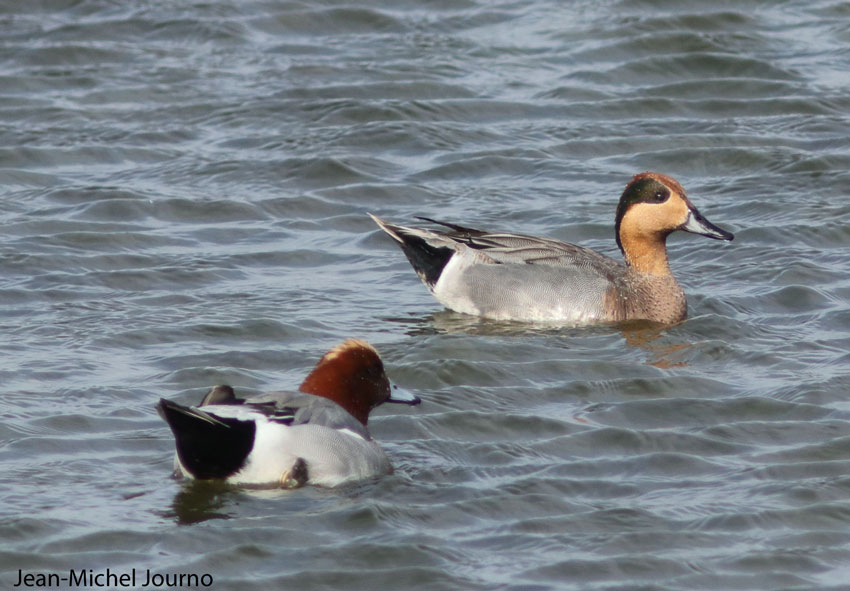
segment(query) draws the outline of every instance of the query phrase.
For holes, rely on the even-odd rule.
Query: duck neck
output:
[[[625,259],[630,268],[639,273],[657,276],[672,276],[672,272],[669,266],[666,247],[666,235],[657,235],[652,237],[628,235],[620,235],[620,244]]]
[[[367,404],[349,391],[352,386],[349,376],[342,375],[338,372],[331,371],[327,368],[317,368],[304,380],[299,389],[300,391],[329,399],[338,404],[366,427],[370,410]],[[344,387],[340,388],[341,383]]]

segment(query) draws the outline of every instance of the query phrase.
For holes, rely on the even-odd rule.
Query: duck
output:
[[[726,241],[733,241],[734,235],[708,221],[691,202],[681,184],[668,175],[647,171],[634,176],[622,192],[615,214],[615,239],[625,261],[619,261],[588,248],[552,239],[521,234],[485,231],[424,217],[418,219],[440,226],[441,230],[396,225],[369,214],[381,229],[397,242],[421,280],[441,304],[453,311],[495,320],[534,322],[556,322],[580,325],[640,321],[673,325],[687,318],[687,301],[683,290],[670,269],[666,246],[667,236],[678,230]]]
[[[387,378],[382,360],[374,347],[360,339],[348,339],[330,350],[322,357],[296,391],[276,391],[249,398],[239,398],[231,385],[216,385],[207,392],[198,406],[188,406],[163,398],[156,405],[158,413],[169,426],[176,440],[174,476],[200,480],[219,480],[236,485],[294,488],[310,485],[330,488],[387,474],[393,470],[389,460],[366,427],[371,410],[384,403],[420,404],[419,397],[392,384]]]

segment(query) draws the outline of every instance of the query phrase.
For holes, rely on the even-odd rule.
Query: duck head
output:
[[[732,240],[734,235],[708,221],[689,200],[683,187],[674,178],[659,173],[646,172],[636,175],[626,187],[617,206],[615,227],[617,243],[628,264],[639,271],[660,275],[669,274],[666,252],[666,237],[677,229],[721,240]]]
[[[421,402],[418,397],[390,383],[386,375],[382,361],[376,350],[366,342],[356,339],[348,339],[325,354],[300,386],[299,391],[328,398],[341,406],[362,423],[367,424],[369,413],[376,407],[386,402],[415,405]]]

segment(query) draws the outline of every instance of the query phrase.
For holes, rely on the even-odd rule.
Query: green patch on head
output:
[[[650,176],[644,176],[646,173],[635,177],[626,187],[619,201],[616,212],[615,225],[615,233],[617,244],[622,252],[623,248],[620,239],[620,227],[622,219],[631,206],[640,203],[663,203],[670,195],[670,190],[660,181]]]

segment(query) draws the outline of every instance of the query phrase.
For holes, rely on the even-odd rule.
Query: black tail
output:
[[[165,399],[160,399],[156,409],[161,417],[167,422],[175,437],[178,456],[185,469],[197,479],[216,479],[225,478],[239,471],[243,466],[253,446],[255,435],[255,424],[251,421],[240,421],[236,419],[214,417],[202,411],[184,406]]]
[[[420,278],[429,288],[433,288],[439,279],[445,266],[456,251],[448,246],[438,246],[430,243],[412,229],[385,222],[376,217],[372,216],[376,223],[398,243],[417,274]]]
[[[417,274],[424,283],[431,289],[436,284],[449,260],[456,250],[446,247],[435,247],[419,236],[408,234],[402,234],[401,248]]]

